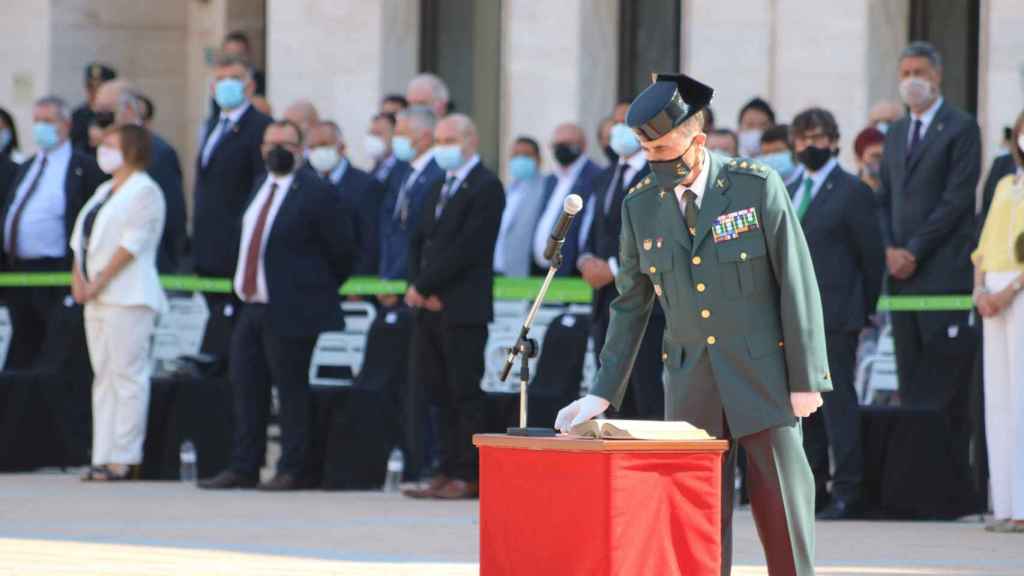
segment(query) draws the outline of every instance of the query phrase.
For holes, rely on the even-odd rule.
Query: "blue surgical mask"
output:
[[[640,149],[640,143],[634,131],[624,124],[620,123],[613,126],[610,133],[610,147],[622,158],[631,156]]]
[[[537,161],[533,158],[529,156],[519,155],[511,158],[509,162],[509,174],[513,180],[524,180],[533,177],[537,172]]]
[[[33,134],[36,145],[43,150],[49,150],[58,145],[60,138],[58,129],[55,124],[47,122],[35,122],[33,125]]]
[[[880,131],[881,133],[886,134],[888,129],[889,124],[890,123],[882,121],[884,122],[880,122],[876,125],[876,129]]]
[[[225,78],[218,81],[215,85],[215,91],[214,98],[217,103],[222,109],[229,110],[236,108],[242,105],[246,101],[245,88],[245,84],[242,80],[235,78]]]
[[[416,151],[413,147],[410,137],[397,135],[392,138],[392,150],[396,158],[401,161],[408,162],[412,161],[416,156]]]
[[[783,179],[789,176],[795,168],[795,164],[793,160],[792,155],[789,151],[781,151],[775,153],[758,156],[756,160],[776,170]]]
[[[460,167],[463,163],[463,157],[461,147],[457,145],[437,145],[434,150],[434,159],[440,168],[446,171],[453,171]]]
[[[4,150],[11,142],[12,138],[12,134],[9,128],[2,128],[0,131],[0,151]]]

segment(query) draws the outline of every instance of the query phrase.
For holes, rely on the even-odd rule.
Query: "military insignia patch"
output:
[[[712,227],[713,239],[714,243],[717,243],[738,238],[742,234],[757,229],[759,224],[755,208],[750,208],[721,215],[714,222]]]
[[[644,239],[643,242],[643,249],[646,251],[650,251],[652,248],[653,243],[651,239]]]

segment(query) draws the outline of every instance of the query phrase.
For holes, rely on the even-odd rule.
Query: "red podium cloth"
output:
[[[654,442],[585,440],[565,438],[520,438],[501,435],[479,435],[474,440],[480,450],[481,576],[659,575],[720,576],[721,553],[721,463],[726,441]]]

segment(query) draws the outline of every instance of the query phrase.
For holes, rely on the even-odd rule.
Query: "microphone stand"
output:
[[[563,260],[561,252],[562,242],[559,242],[557,248],[550,261],[550,267],[543,283],[522,327],[517,341],[509,350],[505,364],[499,376],[502,383],[506,380],[518,355],[521,361],[520,374],[520,411],[518,427],[508,427],[507,435],[520,436],[547,437],[557,436],[557,432],[553,428],[527,427],[527,389],[530,378],[529,360],[537,356],[539,349],[537,342],[528,336],[536,315],[544,299],[552,281]]]

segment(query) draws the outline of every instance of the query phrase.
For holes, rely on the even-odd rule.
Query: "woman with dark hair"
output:
[[[1021,295],[1024,281],[1024,112],[1015,123],[1011,148],[1016,168],[1015,173],[1004,176],[999,182],[981,233],[978,248],[971,256],[975,265],[974,300],[979,312],[984,319],[983,350],[985,417],[991,485],[991,496],[995,522],[987,527],[990,531],[1008,533],[1024,533],[1024,299]]]
[[[70,242],[73,251],[72,288],[75,301],[84,304],[86,337],[94,376],[92,391],[93,427],[92,466],[82,479],[96,481],[115,481],[136,477],[142,456],[150,389],[150,342],[157,317],[166,307],[166,299],[157,275],[156,258],[165,221],[165,205],[162,191],[145,171],[151,156],[151,136],[144,127],[124,125],[107,131],[96,153],[100,168],[113,177],[100,186],[79,213]]]
[[[18,139],[16,127],[12,115],[5,109],[0,107],[0,204],[4,201],[16,173],[17,164],[21,161],[18,152]]]

